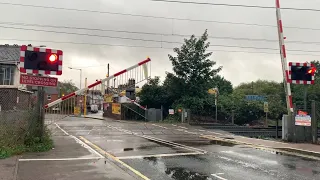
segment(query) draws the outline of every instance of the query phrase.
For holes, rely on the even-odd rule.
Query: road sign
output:
[[[309,115],[296,115],[295,118],[295,125],[300,126],[311,126],[311,116]]]
[[[169,114],[172,115],[174,114],[174,109],[169,109]]]
[[[24,74],[20,74],[20,84],[22,84],[34,86],[43,86],[52,87],[56,87],[58,83],[58,79],[56,78],[51,77],[37,76],[30,75]]]
[[[265,113],[269,112],[268,107],[268,102],[264,102],[264,111]]]
[[[265,101],[266,99],[266,97],[262,95],[246,95],[245,98],[247,101]]]

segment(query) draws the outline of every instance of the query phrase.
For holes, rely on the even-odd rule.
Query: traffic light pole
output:
[[[307,95],[308,89],[308,85],[305,84],[304,87],[304,110],[307,111]]]

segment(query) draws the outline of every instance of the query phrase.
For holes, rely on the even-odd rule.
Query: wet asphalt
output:
[[[195,135],[195,130],[191,129],[187,130],[181,126],[166,124],[139,123],[127,121],[128,122],[109,120],[107,121],[70,117],[58,122],[59,126],[69,133],[77,137],[83,137],[119,159],[144,175],[150,179],[163,180],[171,179],[178,180],[276,180],[280,179],[285,180],[320,180],[320,162],[295,156],[282,155],[251,148],[244,145],[239,145],[201,138],[199,136],[199,132]],[[54,136],[59,136],[63,134],[58,128],[52,130]],[[200,132],[205,135],[207,132]]]

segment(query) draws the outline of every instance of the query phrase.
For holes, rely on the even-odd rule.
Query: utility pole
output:
[[[308,85],[305,84],[304,87],[304,110],[307,111],[307,97]]]
[[[83,103],[84,109],[84,116],[86,116],[87,110],[86,101],[87,103],[87,91],[84,91],[84,99]],[[87,78],[85,78],[85,87],[87,87]]]
[[[252,96],[254,93],[254,82],[252,80],[251,86],[252,92]]]
[[[110,76],[109,71],[110,69],[109,64],[108,62],[107,69],[107,76],[109,77]],[[109,81],[108,79],[107,86],[107,93],[109,96]]]

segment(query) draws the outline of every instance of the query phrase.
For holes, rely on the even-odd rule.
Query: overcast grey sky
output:
[[[164,34],[201,35],[207,28],[209,36],[260,39],[277,40],[277,27],[238,25],[226,23],[199,22],[117,15],[103,13],[87,12],[16,6],[0,4],[0,44],[24,44],[43,45],[64,51],[64,62],[63,75],[59,80],[72,79],[78,86],[79,82],[79,72],[67,68],[68,66],[75,67],[91,67],[83,69],[83,77],[88,77],[89,82],[105,77],[107,64],[110,63],[112,74],[145,59],[148,55],[152,60],[152,76],[156,75],[164,78],[166,71],[171,71],[171,65],[167,55],[175,53],[170,49],[163,49],[179,46],[181,44],[126,40],[114,38],[85,36],[14,29],[9,27],[61,31],[75,33],[83,33],[99,35],[136,38],[175,42],[183,42],[183,37],[177,36],[168,36],[99,31],[12,25],[4,24],[9,22],[61,26],[70,26],[87,28],[135,31]],[[143,15],[191,19],[269,25],[276,26],[276,15],[274,9],[247,8],[203,5],[168,3],[143,0],[62,0],[49,1],[33,0],[0,0],[2,2],[81,9]],[[281,81],[281,60],[277,50],[269,50],[279,48],[278,41],[254,41],[210,38],[211,45],[241,46],[270,49],[253,49],[234,47],[221,47],[213,46],[209,48],[213,53],[212,59],[224,67],[221,74],[235,85],[245,82],[263,79]],[[289,43],[289,41],[320,41],[319,30],[288,28],[293,26],[315,28],[320,28],[317,19],[320,12],[281,10],[284,27],[284,32],[288,42],[286,45],[288,50],[315,51],[315,52],[288,51],[288,61],[299,62],[309,61],[318,59],[320,48],[318,44],[302,43]],[[203,0],[200,2],[206,2],[270,6],[274,6],[275,0]],[[303,1],[299,0],[281,0],[281,7],[310,8],[320,9],[320,0]],[[131,46],[135,45],[160,48],[137,48],[121,46],[106,46],[28,41],[16,41],[19,40],[32,40],[74,42]],[[266,52],[270,54],[252,52]],[[231,51],[244,51],[242,52],[229,52]]]

